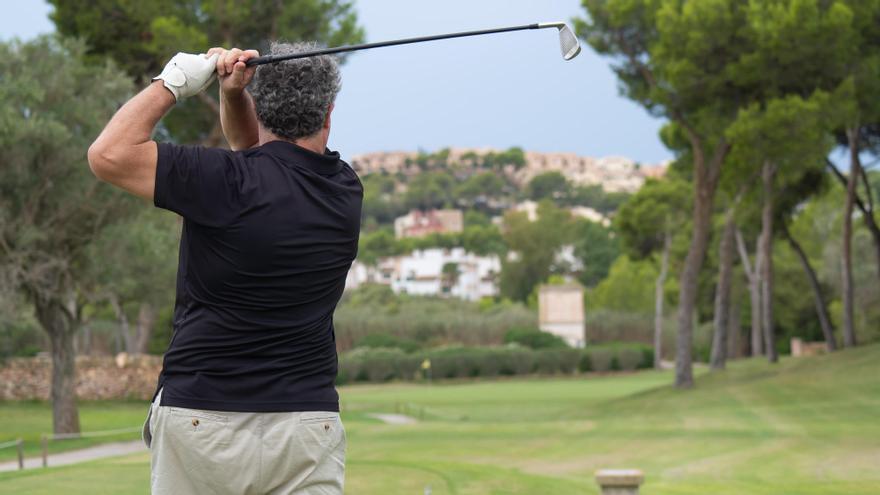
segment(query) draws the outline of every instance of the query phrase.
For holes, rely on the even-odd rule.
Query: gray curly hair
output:
[[[257,117],[264,127],[276,135],[285,139],[294,140],[313,135],[321,129],[333,102],[342,85],[337,62],[334,57],[324,55],[309,58],[297,59],[259,66],[248,89],[253,99]],[[275,42],[270,45],[270,54],[277,55],[296,53],[314,49],[316,43],[289,43]]]

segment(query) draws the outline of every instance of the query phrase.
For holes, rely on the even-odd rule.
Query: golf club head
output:
[[[540,28],[554,27],[558,29],[561,50],[563,58],[567,61],[572,59],[580,53],[581,49],[578,39],[570,28],[563,22],[539,23]]]

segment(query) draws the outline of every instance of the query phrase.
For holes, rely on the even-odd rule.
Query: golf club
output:
[[[514,31],[534,29],[558,28],[560,44],[562,55],[565,60],[570,60],[579,54],[581,48],[576,36],[564,22],[546,22],[526,25],[444,34],[387,41],[328,48],[292,54],[263,56],[251,59],[246,62],[246,66],[251,66],[322,55],[326,55],[375,48],[454,38],[491,34]]]

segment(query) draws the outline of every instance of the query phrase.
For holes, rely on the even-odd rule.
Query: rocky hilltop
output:
[[[649,165],[638,164],[627,157],[613,156],[599,158],[580,156],[573,153],[548,153],[525,151],[515,148],[508,150],[461,148],[447,148],[431,154],[421,152],[393,151],[374,152],[354,156],[351,161],[353,168],[361,174],[380,173],[402,176],[410,176],[426,170],[446,168],[465,173],[470,169],[493,169],[505,175],[519,186],[525,186],[534,176],[548,172],[559,172],[575,185],[601,185],[607,192],[633,192],[640,188],[646,178],[664,176],[668,163]]]

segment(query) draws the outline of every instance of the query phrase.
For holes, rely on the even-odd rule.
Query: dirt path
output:
[[[376,413],[368,415],[369,416],[380,420],[387,424],[400,425],[405,425],[418,423],[416,419],[412,417],[400,414],[393,414]]]
[[[113,457],[148,451],[141,439],[136,441],[108,443],[83,449],[49,455],[48,462],[49,467],[61,466]],[[415,418],[400,414],[389,414],[377,413],[370,416],[392,425],[406,425],[418,423]],[[42,457],[31,457],[25,459],[25,469],[29,469],[42,467]],[[17,461],[0,463],[0,472],[5,472],[19,470]]]
[[[148,451],[142,440],[109,443],[87,448],[49,455],[48,462],[49,467],[61,466],[94,460]],[[37,457],[25,458],[25,469],[29,469],[42,467],[42,457]],[[18,461],[0,463],[0,472],[5,472],[18,470]]]

